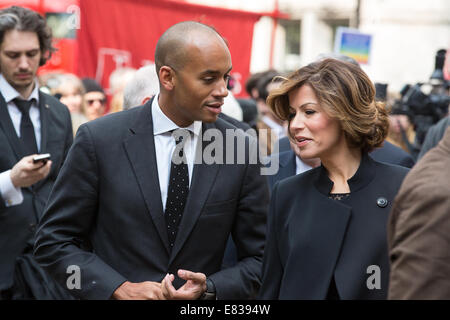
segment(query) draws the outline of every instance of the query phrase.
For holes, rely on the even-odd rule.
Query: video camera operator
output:
[[[415,137],[414,142],[408,141],[407,133],[402,127],[400,128],[403,140],[408,148],[412,156],[417,159],[428,131],[432,126],[448,115],[448,107],[450,103],[449,89],[450,85],[450,81],[445,79],[443,71],[446,53],[445,49],[437,50],[435,61],[435,68],[428,83],[418,83],[412,86],[407,84],[401,91],[401,98],[394,103],[391,114],[396,115],[400,114],[407,115],[415,130]]]

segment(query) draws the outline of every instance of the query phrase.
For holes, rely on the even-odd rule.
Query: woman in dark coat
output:
[[[271,201],[260,298],[265,299],[383,299],[387,297],[389,266],[386,230],[387,221],[392,202],[408,170],[402,167],[376,162],[367,154],[375,148],[381,146],[386,136],[389,124],[387,112],[382,104],[374,101],[375,89],[369,78],[359,66],[333,59],[327,59],[308,65],[295,72],[283,81],[280,87],[272,92],[268,98],[268,103],[277,116],[288,121],[290,138],[300,149],[301,156],[306,159],[320,157],[322,165],[304,173],[281,181],[274,186]]]

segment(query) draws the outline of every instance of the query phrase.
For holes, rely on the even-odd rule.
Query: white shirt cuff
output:
[[[6,207],[18,205],[23,202],[23,195],[20,187],[16,188],[13,184],[11,180],[10,174],[11,170],[9,170],[4,172],[0,173],[0,193],[2,197],[5,202]]]

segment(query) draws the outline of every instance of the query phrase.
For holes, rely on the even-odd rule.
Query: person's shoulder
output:
[[[450,170],[448,170],[450,163],[450,158],[448,152],[437,147],[428,152],[411,170],[406,177],[399,192],[398,198],[402,199],[403,204],[410,201],[417,201],[414,199],[421,199],[421,201],[427,201],[426,199],[432,202],[441,203],[443,207],[445,203],[450,203],[450,197],[447,196],[450,194]]]
[[[243,123],[238,124],[238,120],[232,119],[235,121],[231,121],[227,118],[232,118],[230,117],[226,118],[218,117],[216,121],[210,124],[212,126],[222,131],[224,131],[228,129],[234,129],[232,130],[241,129],[245,132],[247,129],[251,129],[249,126]]]
[[[39,99],[43,99],[42,103],[43,103],[45,108],[47,108],[50,112],[54,112],[60,114],[70,114],[69,110],[66,105],[60,102],[59,100],[52,96],[41,91],[39,93]]]
[[[250,127],[251,130],[245,130],[241,127],[238,127],[223,119],[219,118],[214,122],[212,123],[203,123],[206,129],[206,131],[210,129],[216,129],[220,131],[224,135],[224,139],[226,139],[228,134],[232,133],[231,134],[235,137],[239,139],[244,137],[249,138],[252,140],[250,141],[256,142],[256,131],[252,133],[252,129]]]
[[[387,141],[385,141],[382,147],[378,148],[371,152],[371,157],[376,161],[399,165],[410,168],[414,165],[415,162],[412,156],[402,149],[398,147]]]
[[[80,126],[79,130],[83,128],[87,128],[91,134],[101,137],[105,138],[110,137],[114,139],[129,133],[133,128],[137,121],[140,121],[147,116],[150,123],[151,119],[150,114],[145,114],[142,106],[140,107],[136,107],[125,111],[121,111],[105,115],[101,117],[94,120],[89,121]]]
[[[314,168],[306,171],[302,173],[289,177],[280,181],[279,184],[279,189],[288,190],[296,190],[292,188],[294,188],[305,187],[310,188],[317,177],[321,169],[320,165],[319,167]]]
[[[398,177],[402,177],[402,178],[407,175],[410,171],[411,169],[407,167],[405,167],[401,165],[383,162],[375,160],[373,160],[376,166],[378,174],[382,174],[383,176]]]
[[[223,113],[221,113],[220,115],[219,113],[218,121],[219,119],[224,120],[228,123],[233,125],[236,128],[241,129],[245,131],[249,129],[251,129],[251,127],[247,124]]]

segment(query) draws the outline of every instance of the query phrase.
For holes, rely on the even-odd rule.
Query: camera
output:
[[[416,134],[415,145],[410,147],[416,150],[410,150],[412,154],[416,153],[420,148],[425,138],[428,129],[448,114],[448,109],[450,102],[450,97],[448,93],[450,85],[450,81],[444,79],[443,72],[443,68],[445,60],[446,50],[442,49],[436,52],[435,68],[428,83],[418,83],[414,85],[405,85],[400,92],[401,98],[395,101],[391,111],[392,114],[404,114],[408,116],[415,129]]]

